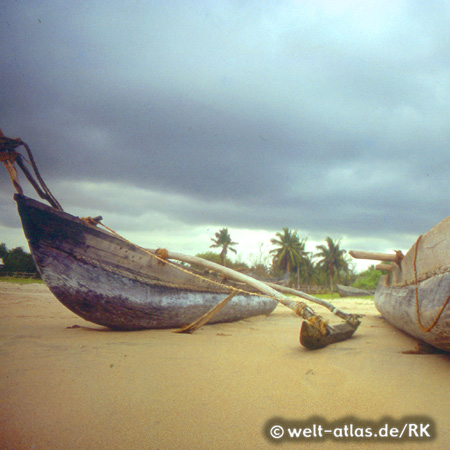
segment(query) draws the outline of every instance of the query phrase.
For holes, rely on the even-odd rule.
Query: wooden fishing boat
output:
[[[155,251],[147,251],[81,219],[16,193],[15,199],[32,255],[43,279],[54,295],[69,309],[86,320],[112,328],[126,330],[153,328],[176,328],[190,323],[203,315],[230,293],[230,284],[224,285],[219,277],[212,279],[175,263],[165,263],[158,258]],[[237,295],[212,319],[210,323],[235,321],[257,315],[269,315],[277,305],[276,300],[250,293]],[[233,287],[244,288],[233,283]]]
[[[361,297],[374,295],[374,291],[356,288],[351,286],[346,286],[338,284],[337,283],[336,287],[340,297]]]
[[[425,234],[419,237],[416,242],[404,256],[399,250],[392,254],[374,253],[354,251],[349,252],[354,258],[371,259],[385,262],[375,267],[381,270],[385,270],[387,274],[381,277],[374,296],[375,305],[383,317],[391,324],[416,338],[445,351],[450,351],[450,218],[449,216]]]
[[[150,250],[131,243],[101,223],[102,218],[79,218],[65,212],[45,184],[39,173],[29,148],[22,140],[5,137],[0,131],[0,160],[5,166],[17,192],[14,196],[30,250],[40,274],[55,297],[69,309],[87,321],[119,330],[131,330],[161,328],[180,328],[184,332],[192,332],[205,323],[231,322],[258,315],[269,315],[279,302],[292,309],[303,319],[299,340],[306,348],[315,349],[350,338],[359,326],[361,316],[344,312],[322,300],[297,291],[292,294],[320,303],[346,322],[331,326],[304,303],[288,298],[279,292],[283,287],[275,288],[238,272],[205,260],[159,249]],[[40,197],[49,202],[50,206],[25,196],[19,182],[15,163],[19,166]],[[34,174],[29,171],[21,154],[15,150],[20,146],[25,146]]]

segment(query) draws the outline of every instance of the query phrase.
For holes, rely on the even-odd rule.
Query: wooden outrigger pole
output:
[[[348,314],[338,309],[326,302],[314,297],[295,290],[267,284],[241,273],[213,262],[197,257],[180,254],[181,253],[167,252],[167,259],[171,259],[184,262],[190,264],[199,265],[208,269],[214,270],[223,274],[227,277],[246,284],[275,300],[294,311],[298,315],[306,320],[302,324],[300,335],[300,343],[307,348],[312,349],[322,348],[330,344],[339,342],[350,338],[360,325],[360,315]],[[304,303],[292,300],[279,292],[281,290],[302,297],[326,307],[334,313],[346,321],[341,324],[331,326],[319,316],[308,306]]]

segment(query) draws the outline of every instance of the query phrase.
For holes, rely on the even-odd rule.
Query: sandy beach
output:
[[[168,330],[151,330],[135,332],[117,332],[86,322],[62,306],[43,284],[20,285],[1,282],[0,287],[0,450],[143,449],[259,449],[280,448],[345,449],[351,448],[446,449],[450,446],[449,384],[450,358],[448,354],[411,354],[418,342],[385,323],[370,301],[363,299],[341,299],[334,303],[344,310],[365,315],[362,325],[352,339],[317,351],[309,351],[301,347],[298,341],[301,320],[281,305],[268,317],[258,317],[234,323],[204,326],[193,335],[176,334]],[[405,438],[414,428],[407,427],[403,437],[362,439],[355,435],[344,438],[359,427],[401,423],[409,415],[411,423],[419,416],[434,423],[436,439],[425,436],[433,429],[424,427],[424,437],[414,441]],[[289,437],[288,422],[301,425],[312,418],[303,428],[311,428],[310,435],[302,438]],[[312,422],[335,427],[326,439],[320,438]],[[273,425],[281,425],[285,434],[280,440],[267,437]],[[316,311],[338,323],[325,309],[313,306]]]

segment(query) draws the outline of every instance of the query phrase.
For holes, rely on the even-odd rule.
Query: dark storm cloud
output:
[[[326,236],[395,236],[421,233],[447,215],[449,127],[450,65],[448,58],[450,39],[447,29],[450,12],[447,2],[434,2],[432,6],[419,1],[369,2],[217,2],[213,5],[187,2],[9,2],[0,14],[3,58],[0,124],[6,134],[20,137],[31,145],[48,184],[58,186],[67,207],[82,205],[118,209],[131,217],[150,210],[181,223],[278,230],[286,225],[322,239]],[[108,197],[108,190],[78,194],[87,183],[118,185],[123,193]],[[9,181],[1,177],[1,189],[10,190]],[[1,224],[11,227],[11,220],[2,213]],[[127,190],[142,192],[139,198],[126,195]],[[1,206],[7,208],[4,196]]]

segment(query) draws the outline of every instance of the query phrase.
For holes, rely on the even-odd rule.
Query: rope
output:
[[[415,283],[415,290],[416,312],[417,320],[422,331],[426,332],[430,332],[435,326],[438,322],[445,308],[450,300],[450,293],[449,295],[438,313],[434,320],[430,326],[426,327],[422,324],[420,316],[418,289],[418,283],[416,265],[417,253],[418,249],[418,245],[422,235],[420,235],[417,240],[415,244],[414,256],[413,263]]]
[[[17,158],[22,156],[9,146],[7,142],[6,143],[4,137],[0,136],[0,160],[7,170],[9,174],[12,183],[17,192],[21,195],[23,195],[23,190],[19,182],[17,171],[14,164]],[[5,147],[6,151],[3,150]]]
[[[19,155],[16,151],[12,150],[13,151],[9,151],[0,153],[0,160],[1,162],[8,161],[12,163],[14,163],[15,160]],[[0,144],[0,150],[1,148],[1,142]]]
[[[170,261],[167,258],[168,253],[166,249],[157,249],[155,253],[152,252],[128,240],[115,231],[109,227],[99,221],[95,223],[99,224],[114,235],[119,238],[133,246],[140,249],[154,258],[158,260],[158,263],[163,264],[167,264],[177,269],[178,270],[207,282],[218,286],[223,289],[225,287],[231,289],[235,294],[240,293],[246,295],[271,298],[277,301],[277,298],[273,296],[267,294],[263,294],[258,292],[250,292],[243,289],[237,288],[233,286],[227,285],[205,277],[187,270],[181,266]],[[82,219],[88,221],[86,217]]]
[[[14,164],[16,161],[19,166],[28,180],[32,185],[40,197],[48,201],[51,205],[57,209],[62,210],[62,207],[50,191],[46,185],[40,174],[29,146],[19,138],[9,138],[4,135],[0,128],[0,161],[4,164],[8,171],[12,182],[17,192],[21,195],[23,195],[23,191],[19,183],[17,173]],[[34,176],[30,173],[24,164],[25,158],[15,150],[18,146],[23,146],[27,153],[30,162],[29,162],[34,172]],[[33,178],[36,177],[37,181]]]
[[[0,129],[0,148],[8,151],[12,151],[17,147],[18,147],[24,144],[20,138],[9,138],[3,135],[2,131]]]

